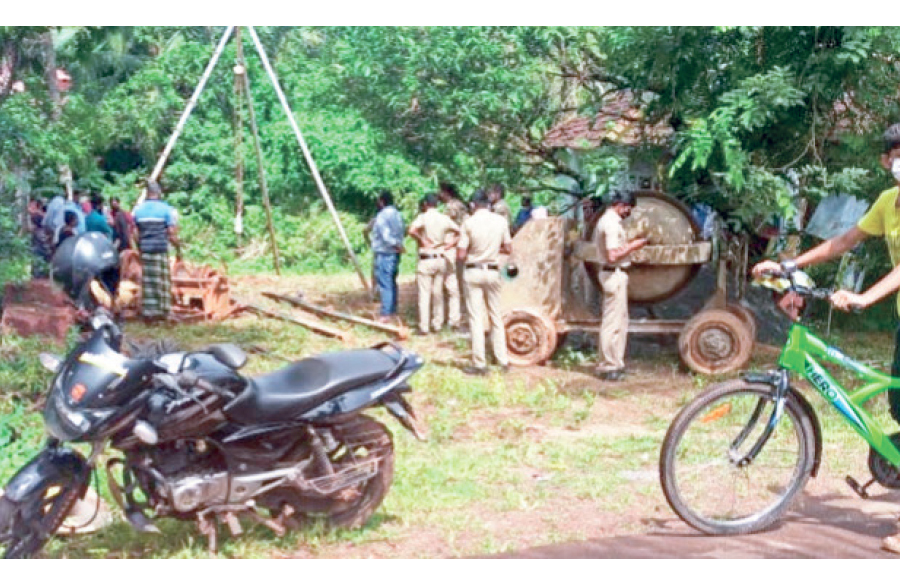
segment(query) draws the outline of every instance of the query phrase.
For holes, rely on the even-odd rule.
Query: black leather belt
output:
[[[485,264],[473,263],[467,263],[465,266],[466,269],[480,269],[495,270],[499,270],[499,265],[492,263]]]
[[[603,271],[607,271],[614,272],[619,270],[623,270],[624,269],[620,266],[614,266],[602,265],[601,268]]]
[[[443,258],[443,255],[439,254],[419,254],[419,259],[428,259],[439,258]]]

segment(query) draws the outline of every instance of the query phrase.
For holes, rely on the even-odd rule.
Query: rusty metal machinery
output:
[[[575,221],[560,216],[528,222],[513,238],[513,255],[519,270],[518,277],[504,282],[501,298],[511,364],[520,366],[540,364],[549,359],[566,333],[576,330],[598,332],[600,325],[599,257],[595,229],[596,219],[580,232]],[[699,231],[688,209],[674,198],[658,192],[639,191],[633,214],[623,223],[628,239],[640,236],[648,238],[650,244],[632,256],[633,267],[629,271],[629,302],[641,304],[658,303],[670,298],[692,282],[703,264],[714,260],[712,243],[700,240]],[[741,368],[749,359],[755,337],[755,322],[751,311],[726,299],[729,255],[718,260],[716,289],[701,308],[690,319],[631,319],[628,332],[639,334],[673,334],[679,336],[679,354],[691,371],[707,374],[730,372]]]
[[[173,319],[183,322],[214,320],[221,320],[235,313],[237,307],[232,301],[228,276],[206,265],[196,265],[170,257],[171,287],[173,301],[172,312]],[[142,268],[139,255],[134,250],[125,250],[120,257],[120,266],[121,280],[118,298],[120,309],[125,317],[137,317],[141,310],[140,292]]]

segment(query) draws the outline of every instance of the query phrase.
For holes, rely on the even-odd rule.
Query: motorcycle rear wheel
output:
[[[392,436],[389,430],[382,424],[365,415],[356,415],[326,428],[334,439],[334,446],[327,452],[328,462],[336,474],[356,464],[362,464],[377,459],[377,470],[364,481],[345,488],[328,497],[291,487],[276,489],[262,498],[262,504],[269,508],[273,516],[283,513],[289,506],[291,515],[286,523],[293,527],[303,527],[312,519],[320,518],[333,528],[353,529],[364,525],[381,504],[392,484],[394,466]],[[308,458],[310,451],[308,445],[281,461],[295,463]],[[305,479],[327,479],[328,475],[324,467],[318,467],[306,475]]]
[[[350,501],[336,501],[328,518],[331,527],[351,529],[363,526],[380,505],[390,489],[393,479],[394,462],[392,436],[390,432],[384,425],[365,415],[361,415],[333,429],[334,437],[346,447],[338,449],[339,457],[332,460],[337,470],[344,464],[356,463],[380,455],[377,473],[366,481],[355,487],[355,497]]]

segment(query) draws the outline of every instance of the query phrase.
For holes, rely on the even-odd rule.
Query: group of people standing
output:
[[[512,249],[510,230],[511,211],[504,199],[504,188],[498,184],[475,192],[467,205],[461,200],[454,184],[442,183],[437,194],[427,194],[420,202],[420,212],[405,232],[402,217],[394,205],[391,193],[384,191],[377,199],[378,213],[371,225],[370,238],[375,260],[374,275],[381,301],[381,322],[392,322],[397,314],[397,277],[400,255],[404,253],[403,240],[406,233],[417,242],[418,334],[441,331],[445,322],[444,295],[447,297],[446,320],[451,330],[462,330],[461,304],[465,305],[472,342],[472,365],[464,370],[472,374],[484,374],[487,370],[485,342],[485,328],[489,328],[495,360],[502,370],[508,369],[508,358],[500,305],[501,274],[499,260],[501,254],[510,254]],[[438,203],[444,203],[444,212],[438,209]]]
[[[133,217],[122,207],[118,198],[112,198],[107,209],[102,195],[96,193],[89,196],[76,191],[71,200],[61,195],[56,195],[48,202],[38,197],[32,197],[28,202],[29,222],[33,260],[32,275],[36,278],[47,277],[49,270],[48,266],[56,249],[66,240],[85,232],[97,231],[108,237],[119,250],[132,247]]]
[[[57,195],[48,202],[36,197],[29,200],[29,227],[31,232],[33,257],[32,276],[38,278],[49,276],[49,265],[56,250],[68,239],[86,232],[98,232],[107,237],[119,252],[137,248],[142,268],[142,316],[149,321],[167,319],[171,309],[171,278],[168,257],[170,243],[180,249],[180,243],[177,237],[177,217],[173,208],[162,201],[162,188],[157,182],[149,182],[146,192],[146,199],[130,213],[122,207],[120,200],[113,196],[107,209],[103,195],[95,192],[89,196],[77,191],[73,192],[73,199],[68,199],[63,195]]]

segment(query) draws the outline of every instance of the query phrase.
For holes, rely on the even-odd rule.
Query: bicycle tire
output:
[[[745,451],[755,443],[769,419],[769,410],[774,404],[774,387],[764,383],[752,383],[739,379],[715,385],[707,389],[682,409],[670,425],[660,452],[660,478],[664,494],[671,508],[687,524],[708,535],[733,535],[755,533],[769,528],[781,518],[809,479],[815,460],[815,436],[812,422],[797,400],[791,395],[786,396],[784,414],[772,435],[752,462],[740,469],[734,461],[747,451],[735,452],[734,441],[743,429],[750,427],[746,409],[762,409],[750,435],[743,445]],[[703,470],[721,466],[736,485],[729,510],[746,510],[747,514],[708,514],[697,506],[699,501],[689,499],[685,489],[689,489],[688,478],[681,479],[676,467],[683,460],[686,466],[692,450],[682,444],[688,432],[697,428],[698,421],[706,425],[714,422],[724,436],[723,441],[731,440],[724,451],[715,452],[697,468]],[[784,466],[791,471],[785,478],[785,485],[771,488],[749,485],[749,472],[790,455],[792,448],[796,448],[796,460]],[[703,494],[706,488],[713,502],[726,505],[729,498],[721,483],[712,482],[711,470],[697,478],[696,486]],[[737,481],[747,480],[747,491],[750,495],[773,496],[773,500],[760,508],[745,508],[753,505],[750,498],[738,500]],[[712,436],[698,429],[698,448],[719,449]],[[748,397],[747,406],[732,407],[741,396]],[[787,425],[788,421],[792,425],[796,445],[792,445]]]

